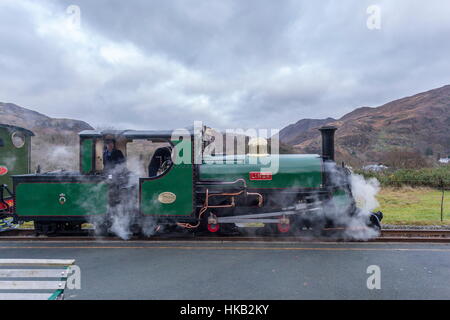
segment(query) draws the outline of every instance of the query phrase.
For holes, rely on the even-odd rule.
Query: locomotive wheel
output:
[[[46,222],[34,222],[35,226],[35,231],[36,235],[42,235],[40,234],[46,235],[50,235],[56,233],[57,228],[57,224],[56,223]]]
[[[278,231],[281,233],[288,233],[290,230],[290,219],[287,217],[283,216],[283,217],[279,219],[279,223],[277,225]]]
[[[219,224],[208,224],[207,228],[209,229],[207,230],[213,233],[217,232],[219,229]]]
[[[95,234],[99,236],[108,236],[109,232],[110,225],[108,223],[104,222],[103,223],[99,223],[99,224],[95,226]]]
[[[82,224],[73,222],[74,223],[68,222],[64,223],[56,224],[56,232],[60,231],[63,232],[80,232],[82,229]]]
[[[132,234],[133,235],[138,235],[142,233],[142,230],[140,225],[138,224],[132,224],[130,227],[130,231]]]
[[[217,232],[219,229],[219,225],[218,221],[217,216],[216,216],[212,213],[211,212],[207,220],[207,227],[208,231],[212,232],[213,233]]]
[[[288,233],[290,230],[290,224],[284,224],[278,223],[277,226],[279,232],[282,233]]]

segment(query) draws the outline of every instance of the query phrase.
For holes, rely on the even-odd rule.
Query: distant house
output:
[[[378,172],[383,171],[388,169],[388,167],[384,165],[380,164],[373,164],[371,165],[367,165],[362,168],[365,171],[371,171]]]
[[[440,160],[439,158],[439,163],[444,164],[449,164],[450,162],[450,158],[441,158]]]

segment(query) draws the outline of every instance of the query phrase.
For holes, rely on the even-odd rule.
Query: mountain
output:
[[[0,122],[25,128],[31,130],[35,130],[39,131],[44,130],[51,130],[75,132],[93,129],[90,125],[85,122],[79,120],[51,118],[40,113],[21,107],[11,103],[4,103],[0,102]]]
[[[80,131],[93,129],[90,125],[82,121],[70,119],[61,119],[51,118],[45,115],[11,103],[0,103],[0,123],[13,125],[25,128],[33,131],[35,135],[32,139],[32,151],[31,168],[33,172],[39,164],[44,171],[60,169],[73,170],[78,170],[78,155],[79,143],[78,134]]]
[[[294,125],[289,126],[280,131],[281,142],[291,144],[296,151],[311,153],[319,153],[321,148],[319,128],[323,125],[332,125],[338,127],[336,134],[336,151],[337,159],[346,161],[356,165],[364,163],[381,161],[385,152],[394,149],[400,149],[417,151],[424,155],[450,154],[450,84],[443,87],[393,101],[378,107],[364,107],[356,109],[337,120],[330,119],[316,120],[301,120]]]
[[[312,129],[321,127],[337,120],[330,118],[326,119],[303,119],[294,124],[289,125],[279,132],[280,142],[290,145],[294,145],[298,143],[298,141],[304,141],[306,136],[309,136],[310,130]]]

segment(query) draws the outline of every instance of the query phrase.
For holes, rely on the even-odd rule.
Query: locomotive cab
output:
[[[80,135],[81,151],[87,154],[82,153],[80,157],[82,161],[80,168],[84,174],[103,175],[102,166],[103,161],[100,147],[93,147],[102,143],[107,135],[112,135],[115,140],[122,142],[121,150],[126,159],[127,175],[125,181],[119,181],[123,189],[125,185],[135,187],[137,194],[135,198],[130,194],[128,198],[137,202],[137,210],[140,220],[149,217],[183,217],[189,220],[194,218],[193,189],[193,165],[190,161],[175,161],[184,158],[183,152],[191,155],[193,146],[191,142],[192,132],[184,132],[184,137],[175,135],[173,131],[145,131],[125,130],[127,131],[103,132],[83,131]],[[91,146],[87,148],[82,147],[86,144]],[[114,181],[115,177],[108,177]]]

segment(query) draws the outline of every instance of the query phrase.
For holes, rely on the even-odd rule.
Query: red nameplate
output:
[[[265,181],[269,181],[272,180],[272,173],[268,172],[250,172],[249,175],[249,179],[252,180],[257,180],[261,181],[261,180]]]
[[[5,167],[4,166],[0,166],[0,176],[5,175],[8,173],[8,169]]]

